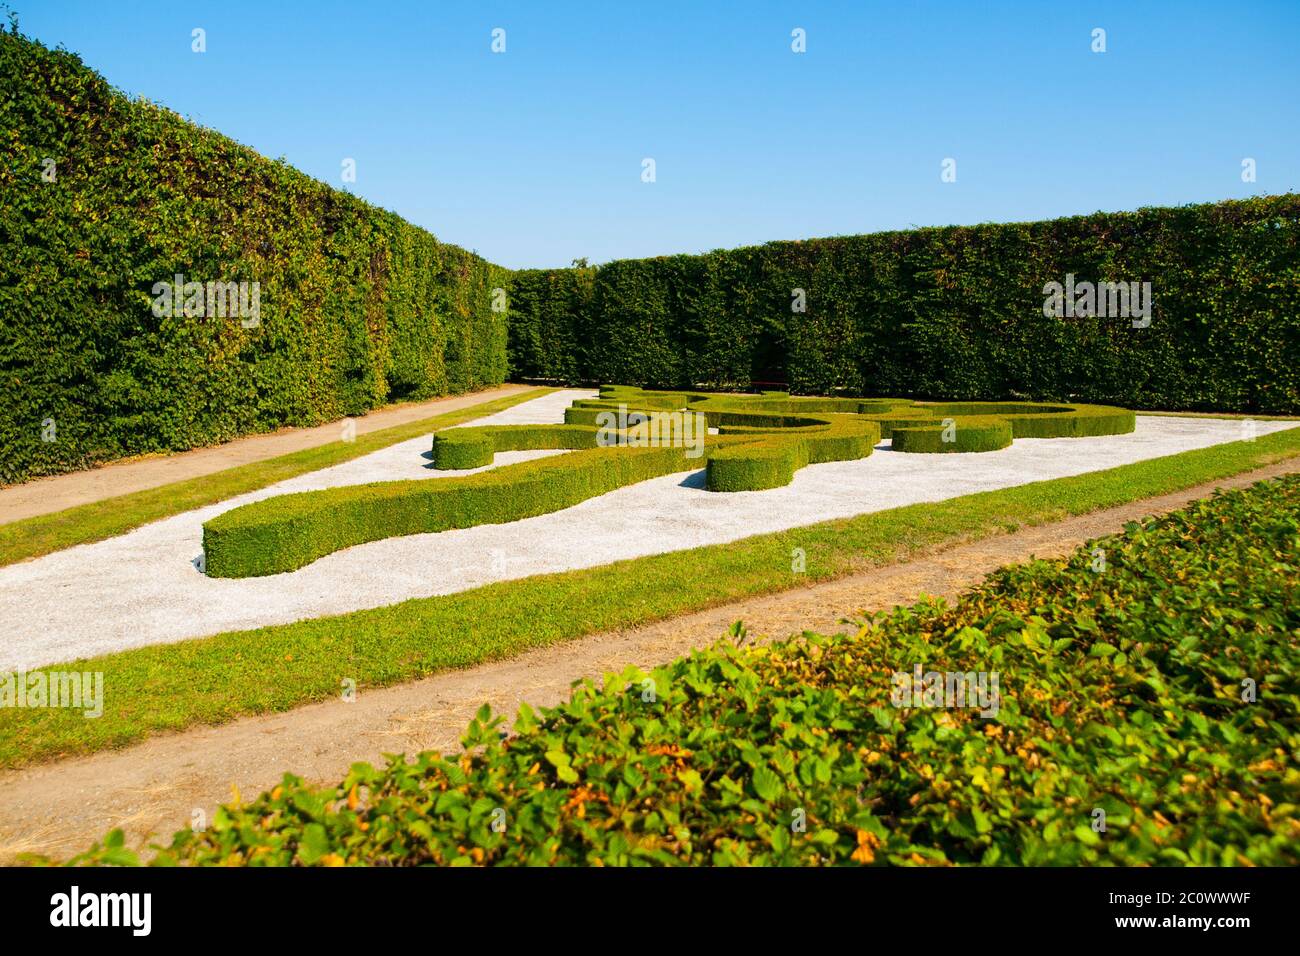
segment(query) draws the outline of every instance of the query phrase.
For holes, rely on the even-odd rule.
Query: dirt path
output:
[[[108,464],[98,468],[33,480],[19,485],[0,488],[0,525],[109,498],[192,478],[338,441],[340,430],[339,421],[309,428],[285,428],[270,434],[250,436],[223,444],[173,454]],[[528,390],[531,386],[507,385],[472,393],[392,406],[355,418],[356,434],[360,435],[472,406]]]
[[[134,847],[188,825],[195,810],[210,818],[217,804],[230,800],[233,786],[248,798],[274,785],[286,769],[320,784],[338,781],[354,761],[381,762],[383,753],[454,749],[470,716],[484,702],[511,716],[521,700],[536,706],[564,699],[573,680],[623,669],[628,664],[652,666],[713,642],[739,618],[756,637],[781,637],[808,630],[836,633],[842,619],[861,609],[886,609],[927,594],[951,597],[1006,563],[1065,554],[1091,537],[1118,531],[1130,520],[1175,509],[1217,487],[1240,487],[1266,477],[1300,471],[1299,457],[1233,478],[1053,524],[949,548],[908,562],[801,589],[748,600],[633,629],[598,634],[513,658],[390,688],[361,692],[354,703],[330,702],[153,739],[126,749],[0,774],[0,863],[26,850],[64,857],[83,849],[113,827],[122,827]]]

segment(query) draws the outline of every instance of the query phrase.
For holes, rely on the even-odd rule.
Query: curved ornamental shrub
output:
[[[938,425],[912,425],[896,426],[892,429],[891,446],[894,450],[905,452],[941,453],[950,452],[980,452],[996,450],[1009,446],[1013,441],[1012,424],[1005,419],[976,417],[961,419],[960,426],[954,418],[950,426]]]
[[[1012,438],[1091,437],[1131,433],[1136,426],[1135,412],[1117,407],[1080,404],[983,402],[925,402],[892,398],[836,398],[804,397],[776,399],[764,396],[648,391],[628,386],[605,385],[600,390],[600,398],[576,400],[565,415],[566,422],[593,423],[598,415],[624,405],[642,410],[672,405],[706,413],[710,424],[727,433],[728,426],[789,427],[799,424],[794,417],[824,416],[823,421],[848,415],[878,423],[883,437],[890,440],[895,427],[925,427],[941,425],[947,419],[960,424],[985,426],[987,438],[968,438],[969,451],[995,450],[1010,443],[991,444],[992,434],[1004,431],[992,425],[995,419],[1009,423]],[[917,451],[950,450],[925,448],[926,442],[907,442],[912,446],[895,450]]]
[[[796,471],[808,464],[866,458],[880,439],[879,426],[873,422],[829,416],[824,425],[814,419],[809,422],[773,432],[754,426],[721,426],[721,447],[709,452],[706,469],[706,487],[712,491],[752,491],[784,486],[791,482]]]
[[[212,577],[247,577],[289,572],[343,548],[390,537],[515,521],[556,511],[629,484],[705,466],[707,489],[720,492],[757,491],[788,485],[797,471],[808,464],[865,458],[891,429],[900,452],[987,451],[1006,446],[1020,429],[1049,434],[1109,434],[1133,429],[1133,414],[1124,410],[1085,406],[919,404],[904,400],[812,399],[651,392],[609,385],[598,399],[574,402],[563,425],[480,426],[441,430],[433,439],[433,467],[444,471],[490,466],[497,451],[563,449],[569,454],[436,481],[418,480],[383,482],[283,495],[234,508],[204,523],[205,572]],[[698,414],[718,435],[707,435]]]
[[[315,790],[293,776],[248,804],[221,807],[206,830],[183,829],[152,860],[159,865],[925,865],[1300,865],[1295,753],[1300,750],[1300,575],[1295,544],[1300,525],[1300,475],[1205,499],[1083,546],[1069,557],[1001,569],[952,605],[925,602],[871,618],[854,635],[801,639],[769,647],[722,644],[644,674],[634,669],[576,689],[566,703],[536,712],[523,705],[507,739],[486,705],[469,725],[462,753],[395,757],[384,769],[358,763],[338,786]],[[76,863],[137,863],[117,831]],[[997,688],[983,701],[946,695],[953,674]],[[943,677],[936,700],[916,694],[916,669]],[[1104,574],[1093,569],[1096,546],[1108,556]],[[1096,809],[1105,812],[1106,833],[1093,832]],[[1254,677],[1257,693],[1243,697],[1243,678]],[[641,693],[649,676],[657,692],[650,702]],[[790,827],[799,810],[807,827]]]
[[[490,463],[496,451],[531,449],[573,449],[567,455],[515,464],[473,475],[443,479],[382,482],[277,496],[234,508],[204,524],[205,573],[214,577],[250,577],[293,571],[342,548],[391,537],[514,521],[567,508],[589,498],[662,475],[688,471],[705,462],[690,445],[648,445],[646,425],[602,435],[599,427],[578,425],[536,425],[449,429],[434,437],[434,467],[441,469],[475,468]],[[869,422],[816,422],[783,436],[757,431],[709,439],[725,451],[752,447],[754,456],[778,455],[782,481],[744,484],[728,462],[707,465],[713,490],[739,490],[788,483],[795,469],[809,463],[867,456],[879,438],[878,426]],[[705,435],[698,435],[702,456]]]
[[[496,452],[520,450],[559,450],[590,449],[598,447],[598,432],[593,428],[565,424],[558,426],[539,426],[533,425],[461,427],[444,430],[434,434],[432,451],[434,468],[441,470],[459,470],[483,467],[491,464]]]
[[[572,444],[526,446],[582,448],[564,456],[521,463],[466,477],[374,483],[277,496],[233,509],[205,522],[203,541],[207,575],[215,577],[250,577],[295,570],[333,552],[359,544],[397,536],[516,521],[562,509],[623,486],[691,468],[683,447],[629,448],[595,447],[595,430],[585,432],[559,433]]]
[[[1010,422],[1014,438],[1092,437],[1130,433],[1135,429],[1136,415],[1131,410],[1107,406],[1072,404],[974,402],[966,403],[918,403],[910,407],[922,410],[934,418],[996,417]]]

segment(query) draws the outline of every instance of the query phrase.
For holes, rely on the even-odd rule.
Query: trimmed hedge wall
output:
[[[148,102],[128,100],[73,55],[0,29],[0,434],[0,484],[81,468],[127,455],[189,448],[288,425],[320,424],[398,400],[414,400],[498,384],[506,377],[506,316],[491,311],[492,288],[508,288],[508,272],[379,209]],[[261,325],[247,329],[236,319],[154,317],[152,286],[180,274],[188,281],[258,281]],[[43,178],[46,157],[54,161],[52,182]]]
[[[893,394],[924,398],[1082,401],[1142,408],[1300,414],[1300,194],[1092,215],[1037,222],[935,228],[790,242],[707,253],[613,262],[591,270],[525,270],[512,274],[510,345],[513,375],[571,382],[621,381],[659,388],[750,389],[754,382],[785,382],[797,394]],[[1127,319],[1044,318],[1045,282],[1065,283],[1068,272],[1081,281],[1150,281],[1155,305],[1149,327],[1135,329]],[[793,289],[805,289],[807,312],[791,312]]]

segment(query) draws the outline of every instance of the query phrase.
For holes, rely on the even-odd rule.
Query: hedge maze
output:
[[[756,491],[788,485],[805,465],[866,458],[883,437],[892,439],[894,451],[917,453],[984,452],[1007,447],[1015,437],[1053,438],[1111,435],[1132,432],[1135,419],[1132,411],[1104,406],[1019,403],[923,403],[905,399],[803,398],[775,392],[753,396],[649,391],[627,386],[604,386],[596,399],[578,400],[565,412],[566,424],[463,427],[440,432],[433,438],[433,467],[444,471],[490,466],[497,452],[548,449],[570,454],[508,465],[481,473],[444,479],[382,482],[282,495],[235,508],[204,524],[206,571],[214,577],[247,577],[289,572],[346,547],[391,537],[510,522],[567,508],[593,497],[655,477],[691,470],[704,462],[708,491]]]

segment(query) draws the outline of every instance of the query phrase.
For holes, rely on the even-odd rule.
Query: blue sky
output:
[[[504,266],[564,266],[577,256],[600,261],[922,225],[1021,220],[1295,191],[1300,182],[1300,2],[1153,2],[707,3],[538,2],[302,3],[231,0],[215,3],[10,0],[24,33],[78,53],[120,89],[149,98],[340,187],[342,159],[356,159],[354,192]],[[191,52],[191,29],[206,30],[207,53]],[[1092,53],[1092,30],[1106,29],[1106,53]],[[794,28],[806,30],[806,54],[790,50]],[[506,30],[506,52],[491,52],[492,29]],[[943,159],[956,159],[956,182],[941,182]],[[642,159],[655,159],[656,182],[642,183]],[[1241,162],[1256,160],[1257,182],[1242,182]]]

